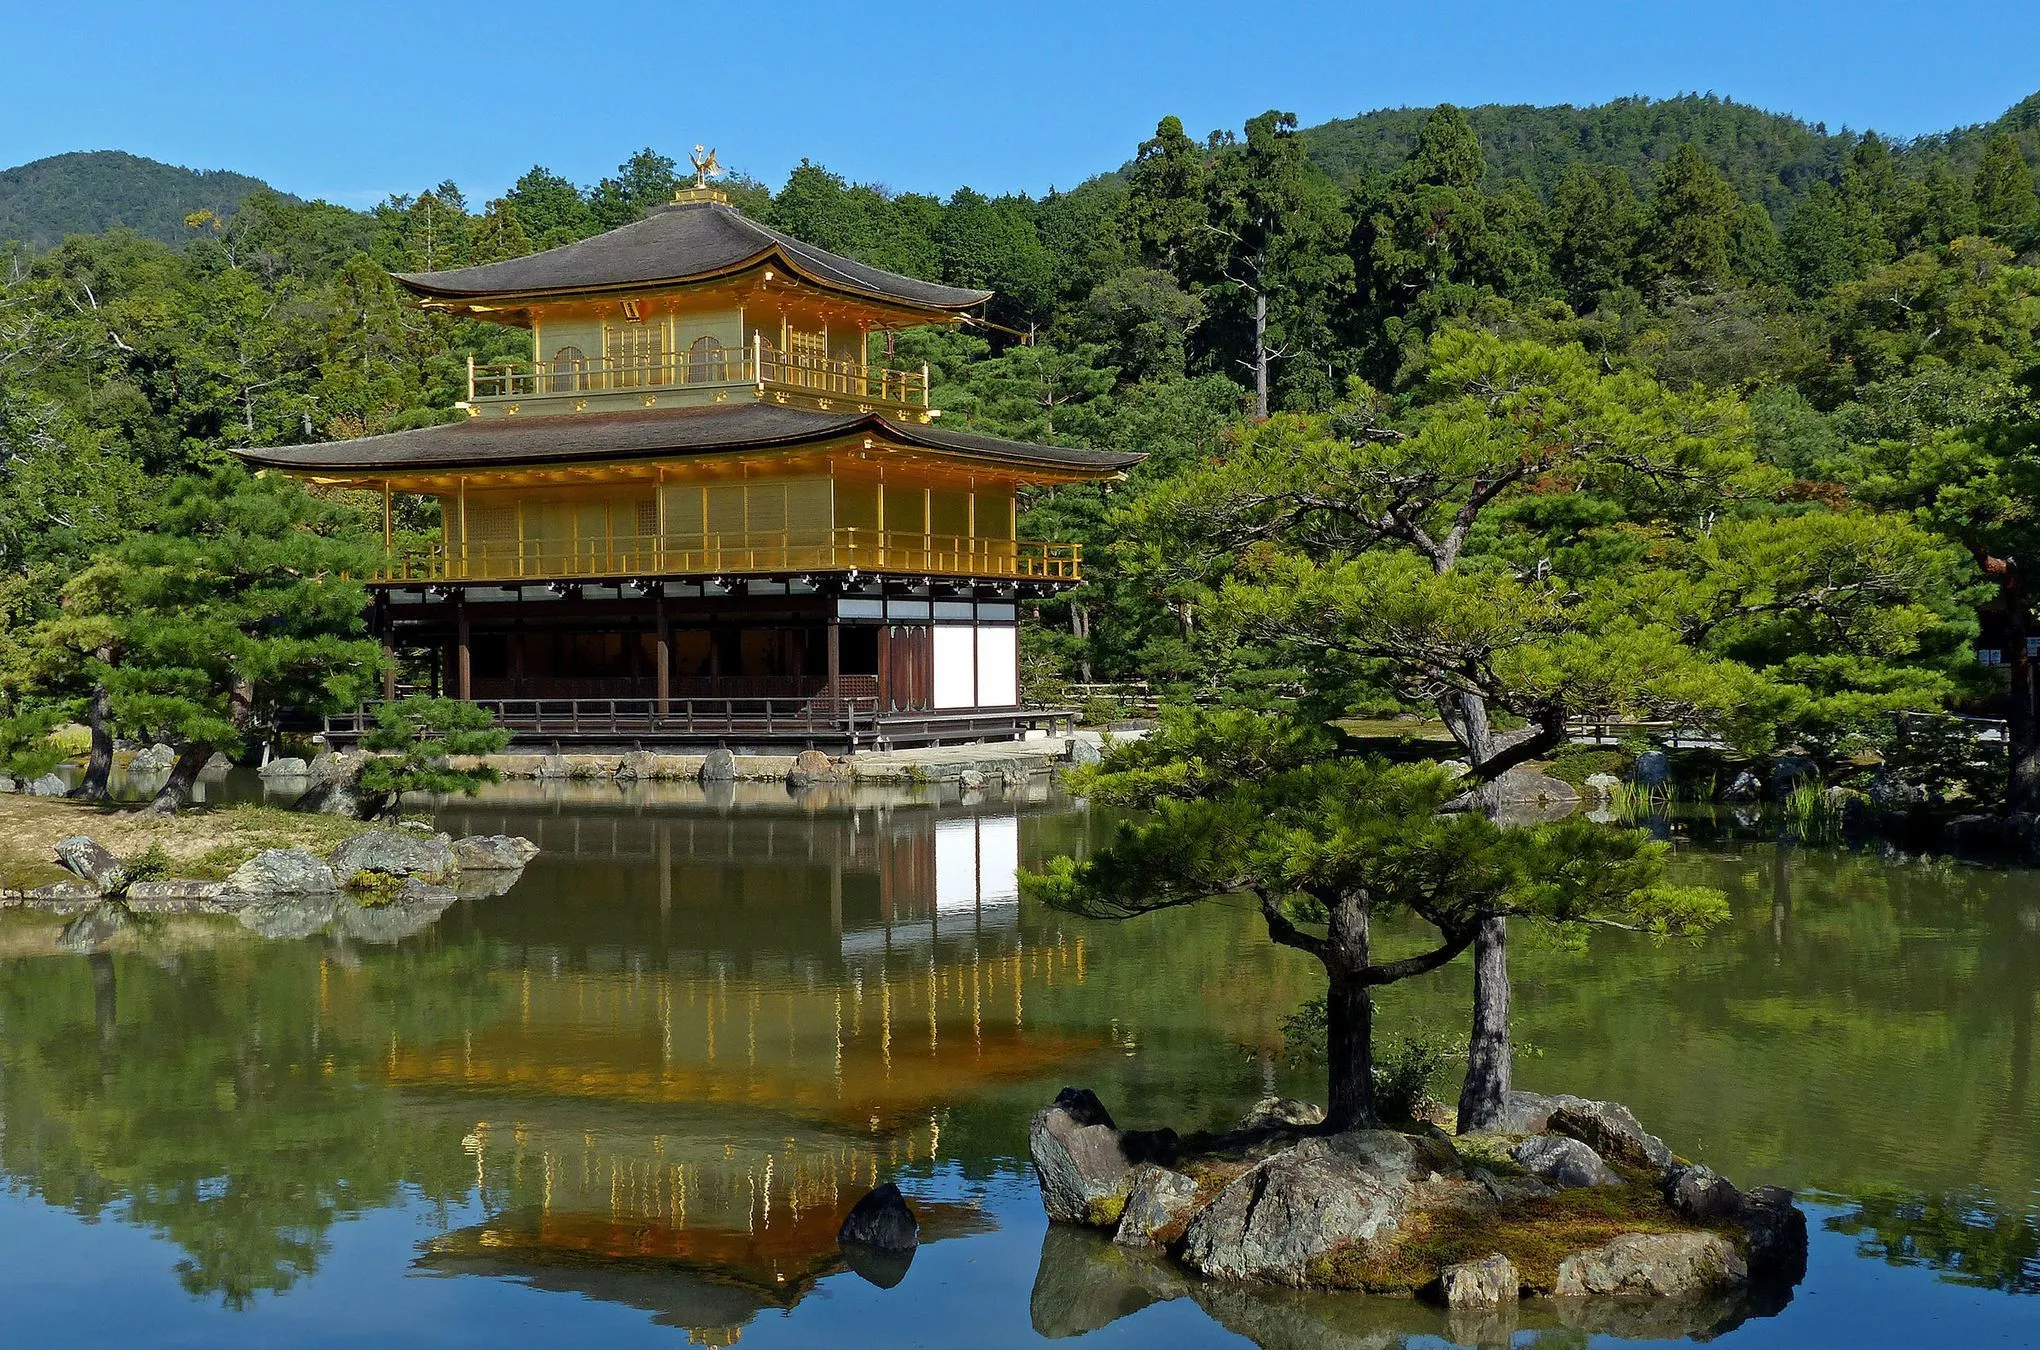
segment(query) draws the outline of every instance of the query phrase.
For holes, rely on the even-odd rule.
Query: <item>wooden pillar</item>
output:
[[[374,609],[374,621],[381,644],[383,659],[382,693],[386,702],[396,698],[396,667],[393,626],[390,618],[388,593],[378,593],[375,598]]]
[[[658,716],[663,719],[670,715],[671,635],[670,625],[666,614],[664,590],[661,586],[656,599],[656,704]]]
[[[827,686],[831,698],[840,698],[841,661],[840,640],[840,622],[832,615],[827,621],[825,631]]]
[[[894,629],[889,623],[878,628],[878,677],[881,702],[887,706],[896,706],[896,701],[892,696],[891,682]]]
[[[456,598],[457,635],[456,648],[455,697],[464,701],[471,699],[471,653],[470,628],[464,589]]]

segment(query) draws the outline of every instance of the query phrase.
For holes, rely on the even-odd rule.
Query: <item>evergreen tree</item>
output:
[[[504,199],[515,209],[521,227],[540,250],[550,248],[585,237],[596,230],[587,200],[571,182],[541,166],[535,166],[517,180]]]
[[[1598,297],[1627,283],[1634,263],[1640,210],[1628,176],[1616,169],[1594,170],[1575,164],[1557,184],[1547,218],[1552,271],[1576,311],[1587,312]]]
[[[1736,280],[1735,243],[1745,220],[1744,206],[1735,190],[1691,141],[1682,143],[1658,172],[1640,240],[1643,262],[1651,277],[1683,285],[1720,288]]]
[[[588,208],[593,225],[598,232],[617,228],[637,221],[651,208],[671,201],[675,190],[680,184],[674,159],[646,147],[619,166],[616,175],[603,178],[588,195]]]
[[[1154,137],[1142,143],[1127,174],[1128,190],[1123,225],[1133,252],[1144,264],[1173,271],[1180,280],[1187,278],[1186,265],[1190,257],[1204,248],[1206,223],[1205,182],[1207,171],[1204,150],[1186,134],[1179,118],[1169,115],[1158,123]]]
[[[2015,137],[2007,132],[1998,134],[1989,142],[1976,172],[1974,194],[1979,229],[1989,237],[2016,247],[2022,245],[2040,218],[2040,195],[2036,195],[2035,177]]]

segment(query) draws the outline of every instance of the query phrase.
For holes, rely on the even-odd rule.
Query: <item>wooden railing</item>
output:
[[[1080,581],[1080,544],[980,539],[958,536],[848,528],[732,536],[607,536],[584,539],[477,540],[391,556],[373,578],[378,581],[539,581],[652,576],[713,576],[847,570],[1059,581]]]
[[[879,714],[877,699],[822,696],[781,698],[483,698],[468,701],[491,712],[499,726],[517,733],[585,738],[592,735],[622,737],[674,734],[783,737],[822,732],[868,737],[876,732]],[[374,724],[374,705],[327,717],[325,724],[328,735],[353,740]]]
[[[776,351],[755,340],[750,348],[723,348],[713,353],[682,351],[618,361],[599,358],[469,365],[468,401],[644,391],[692,386],[703,387],[756,384],[922,407],[929,406],[929,375],[927,367],[911,371]]]

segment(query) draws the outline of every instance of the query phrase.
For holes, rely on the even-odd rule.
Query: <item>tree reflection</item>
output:
[[[1856,1237],[1859,1254],[1897,1266],[1924,1266],[1935,1270],[1952,1283],[2024,1294],[2040,1293],[2040,1220],[2031,1212],[2010,1208],[1989,1192],[1973,1191],[1935,1196],[1893,1193],[1859,1199],[1849,1212],[1825,1220],[1828,1230]]]

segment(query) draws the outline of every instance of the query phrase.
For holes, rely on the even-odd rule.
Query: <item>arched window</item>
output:
[[[586,388],[586,361],[582,350],[576,346],[563,346],[554,353],[551,364],[550,392],[557,393],[583,392]]]
[[[690,347],[687,369],[687,383],[707,383],[722,382],[727,378],[724,345],[714,336],[704,336],[697,339]]]

